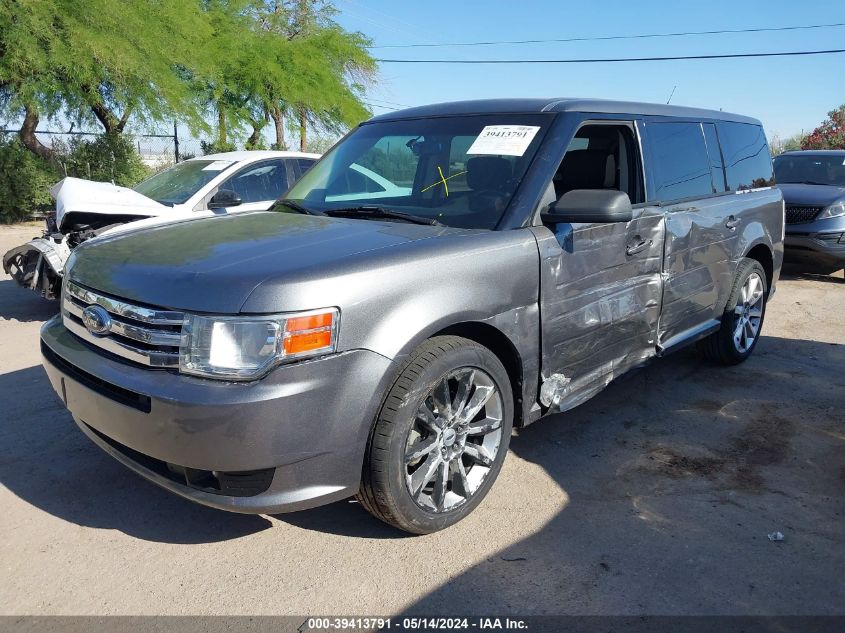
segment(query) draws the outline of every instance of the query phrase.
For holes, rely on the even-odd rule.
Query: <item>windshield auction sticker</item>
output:
[[[523,156],[529,145],[539,130],[540,126],[503,125],[484,126],[484,128],[467,151],[467,155],[494,155]]]

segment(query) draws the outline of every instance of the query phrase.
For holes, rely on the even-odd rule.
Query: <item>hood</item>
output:
[[[845,198],[845,187],[829,185],[813,185],[793,183],[784,183],[778,185],[783,194],[784,200],[786,205],[793,205],[825,207],[837,202]]]
[[[63,219],[67,214],[80,212],[107,215],[135,215],[147,217],[160,215],[172,211],[171,207],[159,203],[131,189],[109,183],[93,181],[70,177],[66,177],[50,188],[50,194],[56,202],[56,217],[57,225],[61,230]]]
[[[271,212],[256,212],[177,222],[84,243],[75,250],[69,274],[71,279],[95,290],[140,303],[179,310],[228,314],[238,313],[251,292],[265,279],[287,277],[293,280],[315,275],[315,271],[351,265],[361,266],[360,254],[398,247],[427,238],[466,232],[458,229],[400,223]]]

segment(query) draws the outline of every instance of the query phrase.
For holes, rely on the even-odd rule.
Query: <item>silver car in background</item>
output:
[[[651,104],[570,99],[509,99],[439,104],[382,115],[359,126],[323,157],[269,212],[244,213],[150,228],[81,245],[71,257],[63,288],[62,312],[41,329],[44,366],[57,393],[90,439],[134,471],[181,496],[219,509],[266,514],[307,508],[355,495],[374,516],[411,533],[429,533],[454,524],[480,504],[501,469],[512,430],[584,402],[627,371],[691,343],[707,358],[726,365],[742,362],[754,351],[783,260],[784,209],[763,130],[758,120],[720,112]],[[383,180],[361,179],[361,167]]]

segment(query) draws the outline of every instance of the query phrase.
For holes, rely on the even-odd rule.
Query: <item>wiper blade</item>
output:
[[[394,219],[404,221],[411,223],[436,226],[444,226],[437,219],[397,211],[377,206],[359,206],[354,207],[326,210],[325,215],[340,217],[354,217],[366,219]]]
[[[324,215],[323,213],[316,211],[308,209],[296,202],[292,200],[287,199],[283,199],[276,202],[270,210],[274,210],[277,206],[283,206],[291,209],[299,213],[310,215]]]

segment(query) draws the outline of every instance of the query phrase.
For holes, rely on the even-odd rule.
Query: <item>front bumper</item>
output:
[[[117,460],[158,485],[194,501],[225,510],[250,513],[269,513],[299,510],[348,497],[357,491],[370,426],[392,374],[392,361],[371,351],[356,350],[280,367],[261,380],[251,383],[232,383],[188,377],[168,371],[144,369],[103,355],[74,337],[55,316],[42,327],[41,335],[44,366],[52,385],[87,436]]]
[[[797,265],[812,269],[823,269],[829,272],[845,267],[845,215],[835,218],[828,218],[805,224],[787,225],[784,243],[785,263]]]

